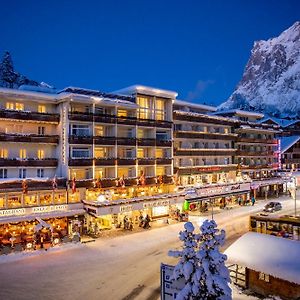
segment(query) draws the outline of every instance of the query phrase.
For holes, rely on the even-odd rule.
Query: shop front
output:
[[[210,206],[217,207],[223,209],[232,207],[236,205],[243,205],[247,204],[250,200],[250,182],[233,184],[214,185],[209,187],[195,188],[186,188],[186,194],[185,198],[189,203],[189,209],[192,211],[206,212]]]
[[[78,240],[83,230],[85,212],[82,208],[82,204],[72,204],[68,205],[61,205],[43,206],[28,208],[20,208],[16,209],[0,210],[0,253],[5,254],[15,251],[38,249],[43,248],[47,249],[52,246],[58,244],[73,240]]]
[[[105,229],[119,228],[124,226],[124,218],[128,219],[132,223],[134,227],[140,225],[141,216],[143,219],[148,215],[152,221],[165,219],[170,217],[171,212],[180,207],[182,209],[184,198],[183,194],[164,194],[150,197],[136,198],[131,199],[128,201],[120,200],[105,202],[101,202],[84,200],[84,207],[88,214],[87,219],[87,225],[90,233],[97,233],[97,231]]]
[[[268,197],[280,197],[278,196],[286,191],[286,180],[285,180],[281,178],[277,178],[279,179],[274,179],[256,180],[251,183],[251,196],[253,196],[256,198],[261,198],[268,199]]]

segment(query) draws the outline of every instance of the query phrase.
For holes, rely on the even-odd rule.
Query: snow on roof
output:
[[[97,97],[92,97],[92,98],[96,103],[97,104],[105,105],[110,106],[114,106],[126,108],[130,108],[134,109],[139,107],[137,104],[130,101],[118,99],[105,98]]]
[[[286,239],[281,237],[277,237],[270,235],[252,232],[248,232],[231,245],[225,252],[228,258],[226,262],[237,264],[259,272],[265,273],[281,279],[300,284],[300,242]]]
[[[180,100],[176,99],[174,102],[174,105],[187,106],[189,107],[201,109],[214,112],[215,111],[218,109],[216,107],[204,104],[191,103],[191,102]]]
[[[300,136],[288,136],[286,137],[281,137],[279,138],[280,142],[281,148],[280,152],[283,153],[286,151],[292,146],[300,140]]]
[[[256,112],[248,111],[237,109],[231,109],[227,110],[221,110],[214,113],[217,114],[232,114],[230,113],[244,116],[253,116],[261,118],[265,117],[264,116],[264,114]]]
[[[155,96],[169,98],[174,99],[177,97],[178,93],[173,91],[161,89],[140,85],[133,85],[113,92],[116,93],[126,95],[142,94]]]
[[[270,120],[283,127],[287,127],[295,123],[300,122],[300,120],[292,120],[282,119],[274,117],[266,117],[260,120],[258,120],[258,123],[264,123],[268,121],[269,120]]]

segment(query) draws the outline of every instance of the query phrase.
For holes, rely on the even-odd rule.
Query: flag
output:
[[[23,194],[27,194],[28,192],[28,187],[27,182],[28,181],[24,180],[22,182],[22,190]]]
[[[138,184],[143,185],[141,186],[145,186],[146,182],[145,174],[143,170],[142,169],[141,174],[138,180]]]
[[[123,189],[125,186],[125,179],[124,175],[122,175],[119,180],[119,184]]]
[[[52,189],[55,190],[57,189],[58,185],[56,176],[55,175],[52,181]]]
[[[73,177],[71,185],[72,193],[75,193],[76,191],[76,181],[75,177]]]

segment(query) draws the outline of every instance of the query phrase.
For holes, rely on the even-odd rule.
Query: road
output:
[[[160,228],[147,230],[141,232],[110,238],[97,239],[96,242],[66,248],[52,249],[39,255],[27,256],[20,258],[19,254],[11,259],[7,257],[0,257],[0,299],[10,300],[37,299],[53,299],[76,300],[82,299],[91,300],[95,299],[116,300],[154,300],[159,299],[160,286],[160,262],[175,264],[176,260],[167,256],[168,249],[180,249],[180,243],[178,239],[178,233],[183,227],[183,223],[178,223]],[[248,231],[249,214],[260,211],[266,202],[262,201],[254,206],[247,206],[225,211],[214,216],[219,228],[225,229],[227,238],[225,248],[244,233]],[[282,200],[283,210],[278,213],[293,213],[294,204],[293,200]],[[191,217],[194,224],[199,223],[199,217]]]

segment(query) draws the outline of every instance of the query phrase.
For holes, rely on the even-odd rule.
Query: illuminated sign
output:
[[[66,205],[58,205],[56,206],[52,206],[36,207],[32,208],[32,213],[48,212],[57,211],[67,210],[68,208],[68,206]]]
[[[165,206],[170,204],[170,201],[168,200],[158,200],[158,201],[143,203],[143,207],[144,209],[149,208],[161,206]]]
[[[133,209],[132,205],[122,205],[124,206],[120,206],[120,210],[121,214],[123,212],[128,212],[132,211],[132,207]]]
[[[17,215],[21,215],[25,214],[25,210],[24,208],[20,208],[18,209],[14,209],[4,210],[0,210],[0,217],[7,216]]]

